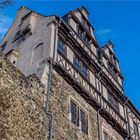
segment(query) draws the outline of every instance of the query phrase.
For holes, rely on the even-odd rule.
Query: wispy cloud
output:
[[[1,40],[5,33],[6,33],[12,22],[12,18],[2,15],[0,15],[0,40]]]
[[[100,36],[103,36],[108,34],[112,32],[112,30],[110,29],[100,29],[96,31],[96,34]]]

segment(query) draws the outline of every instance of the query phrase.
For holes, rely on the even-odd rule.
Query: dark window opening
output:
[[[83,31],[79,26],[78,28],[78,33],[81,39],[83,38]]]
[[[85,36],[85,41],[88,47],[90,46],[90,38],[87,36]]]
[[[108,95],[108,100],[111,105],[118,111],[119,111],[119,103],[109,92]]]
[[[114,77],[116,80],[118,78],[118,74],[116,70],[113,65],[109,62],[108,63],[108,68],[111,73]]]
[[[16,63],[16,61],[13,61],[14,66]]]
[[[82,18],[82,23],[84,27],[85,27],[88,32],[90,32],[90,27],[87,20],[83,15]]]
[[[138,137],[139,135],[139,131],[138,124],[134,121],[133,120],[134,132]]]
[[[7,43],[6,41],[2,46],[1,44],[1,51],[4,51],[6,47]]]
[[[82,67],[82,72],[85,77],[88,77],[88,69],[84,64]]]
[[[81,60],[77,57],[75,57],[74,62],[75,67],[80,70],[81,68]]]
[[[65,45],[63,41],[59,39],[58,42],[58,50],[63,53],[65,53]]]
[[[81,109],[80,111],[80,116],[81,126],[81,130],[86,134],[88,134],[88,125],[86,117],[86,115]]]
[[[78,126],[78,120],[79,122],[78,117],[78,108],[76,104],[71,101],[70,112],[71,110],[71,122],[77,126]]]
[[[110,59],[112,63],[116,65],[116,59],[113,53],[111,51],[109,53],[110,55]]]
[[[66,16],[63,16],[63,20],[68,24],[68,15],[64,15]]]
[[[75,55],[74,61],[74,65],[82,74],[84,76],[87,78],[89,74],[89,70],[87,66],[77,57]]]
[[[21,30],[17,31],[14,37],[14,40],[12,41],[14,41],[18,40],[21,36],[21,31],[19,31]]]

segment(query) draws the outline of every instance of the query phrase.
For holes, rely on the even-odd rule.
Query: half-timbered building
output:
[[[85,7],[78,8],[75,10],[69,12],[62,17],[58,16],[45,16],[24,6],[18,10],[17,17],[2,40],[1,45],[1,50],[6,55],[7,59],[27,76],[34,73],[38,76],[40,80],[46,87],[47,93],[48,91],[46,110],[52,112],[57,115],[54,118],[54,130],[51,135],[52,135],[54,139],[80,140],[84,139],[91,140],[136,140],[140,139],[140,113],[125,94],[123,84],[124,78],[119,65],[119,61],[114,51],[114,45],[110,40],[105,46],[101,47],[95,37],[94,28],[89,19],[89,13]]]

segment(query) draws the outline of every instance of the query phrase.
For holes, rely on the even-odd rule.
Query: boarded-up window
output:
[[[43,43],[40,43],[40,44],[36,46],[34,50],[32,62],[34,63],[40,60],[43,56]]]

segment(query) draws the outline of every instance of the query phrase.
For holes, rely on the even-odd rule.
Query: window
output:
[[[88,47],[90,46],[90,38],[87,36],[85,36],[85,41]]]
[[[108,95],[108,100],[111,105],[118,111],[119,111],[119,103],[109,92]]]
[[[114,78],[118,78],[118,74],[113,65],[109,62],[108,63],[108,68],[111,73],[114,77]]]
[[[7,43],[6,41],[2,46],[1,44],[1,51],[4,51],[6,47]]]
[[[80,70],[81,68],[81,60],[77,57],[75,57],[74,62],[74,66],[75,64],[76,68]]]
[[[88,77],[88,69],[84,64],[82,67],[82,72],[85,77]]]
[[[103,132],[103,140],[109,140],[109,137],[107,133],[105,132]]]
[[[115,109],[119,111],[119,102],[114,99],[114,105]]]
[[[21,30],[17,31],[14,37],[14,40],[12,41],[14,41],[18,40],[21,36],[21,31],[19,31]]]
[[[83,131],[86,135],[88,132],[88,126],[87,122],[86,115],[82,110],[80,110],[80,115],[81,127],[82,133]]]
[[[65,53],[65,45],[63,41],[59,39],[58,40],[58,50],[63,53]]]
[[[32,62],[34,63],[40,60],[43,56],[43,43],[41,43],[35,47],[33,54],[33,58]]]
[[[138,124],[134,121],[133,120],[134,132],[137,136],[139,136]]]
[[[82,18],[82,23],[84,27],[85,27],[88,32],[90,32],[90,27],[87,20],[83,15]]]
[[[109,51],[110,57],[111,62],[116,65],[116,59],[114,55],[111,51]]]
[[[76,126],[80,128],[80,129],[83,133],[88,134],[88,119],[87,114],[83,111],[81,110],[84,110],[80,108],[77,104],[72,101],[70,101],[70,117],[71,115],[70,119],[72,123],[76,125]]]
[[[79,26],[78,29],[78,33],[81,39],[83,38],[83,32],[81,28]]]
[[[75,56],[74,61],[74,66],[86,77],[88,77],[89,73],[89,69],[88,68],[79,58]]]
[[[70,109],[71,115],[71,122],[77,126],[78,126],[78,108],[76,104],[71,101]]]

